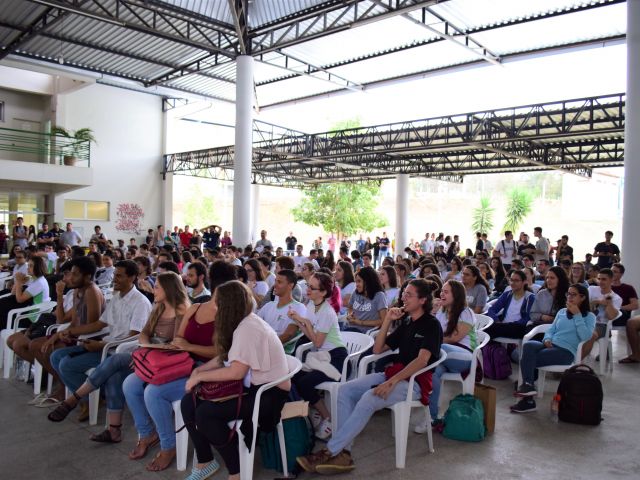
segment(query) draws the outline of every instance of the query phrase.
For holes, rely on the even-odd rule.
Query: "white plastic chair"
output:
[[[323,382],[316,386],[316,389],[325,391],[329,396],[332,427],[332,431],[337,431],[337,401],[339,386],[357,375],[357,365],[359,356],[374,345],[374,338],[366,334],[355,332],[348,332],[344,331],[339,333],[346,345],[348,355],[344,362],[340,380],[336,382],[332,381]],[[296,357],[302,362],[303,353],[312,348],[313,344],[310,342],[299,347],[296,352]],[[349,365],[351,365],[351,376],[348,375],[349,369]]]
[[[36,318],[41,314],[51,312],[56,306],[56,302],[45,302],[9,311],[7,318],[7,328],[0,331],[0,348],[2,355],[0,356],[3,369],[3,378],[8,379],[14,362],[14,352],[6,344],[8,338],[13,334],[21,330],[19,326],[20,321],[24,319],[31,320],[34,315]]]
[[[34,362],[34,379],[33,392],[37,397],[41,392],[41,387],[43,371],[43,367],[37,359]],[[46,334],[48,336],[57,331],[62,330],[69,327],[69,323],[64,324],[55,324],[48,327]],[[53,380],[53,376],[48,373],[47,389],[46,391],[47,395],[51,395],[52,391]]]
[[[599,374],[604,375],[608,372],[613,373],[613,347],[611,333],[613,326],[613,322],[621,316],[622,312],[619,311],[618,315],[614,319],[607,321],[605,335],[597,340],[599,358],[600,358]]]
[[[238,437],[239,446],[240,468],[240,476],[241,480],[253,480],[253,468],[257,437],[259,405],[262,394],[267,390],[276,386],[283,382],[292,378],[301,368],[301,362],[296,358],[287,355],[288,367],[289,371],[287,375],[273,382],[261,386],[256,394],[252,417],[253,432],[252,443],[250,450],[246,446],[243,434],[240,429],[242,422],[241,420],[229,422],[230,428],[235,424]],[[277,430],[282,461],[284,472],[284,477],[288,476],[285,439],[282,419],[277,425]]]
[[[463,379],[462,375],[459,373],[444,373],[441,377],[441,382],[450,381],[460,382],[462,385],[462,393],[472,395],[474,394],[475,380],[478,362],[482,363],[482,349],[491,340],[488,334],[482,331],[477,332],[478,341],[480,342],[474,350],[472,356],[471,366],[467,377]]]
[[[287,380],[291,379],[300,369],[302,365],[298,359],[289,355],[286,355],[288,366],[288,374],[282,378],[270,383],[261,386],[256,395],[252,417],[253,427],[253,441],[251,451],[248,450],[244,441],[244,437],[240,429],[242,422],[241,420],[229,422],[229,428],[236,428],[239,442],[240,472],[241,480],[251,480],[253,476],[253,466],[257,434],[258,420],[258,408],[261,396],[265,390],[272,388]],[[176,458],[177,470],[182,471],[186,470],[189,436],[188,432],[186,428],[182,429],[184,423],[181,411],[181,399],[172,403],[174,414],[175,429],[178,433],[176,435]],[[281,453],[281,457],[284,470],[284,477],[288,476],[284,431],[281,420],[277,426],[277,430]],[[194,451],[194,464],[198,461]]]
[[[476,322],[476,327],[477,331],[483,331],[483,332],[488,328],[494,323],[493,319],[487,315],[483,314],[475,314]]]
[[[568,365],[552,365],[541,367],[537,367],[538,373],[538,377],[537,394],[538,398],[542,398],[544,393],[545,379],[546,372],[553,372],[562,373],[572,366],[576,365],[581,363],[581,354],[583,346],[585,342],[583,341],[578,346],[573,362]],[[532,339],[535,335],[546,332],[551,326],[551,324],[543,324],[532,329],[523,339],[523,344]],[[522,379],[521,371],[519,378]]]
[[[413,388],[416,377],[425,372],[434,369],[445,360],[447,356],[445,352],[441,349],[439,359],[430,365],[418,371],[409,378],[409,384],[406,399],[391,406],[390,408],[393,413],[393,420],[392,427],[395,440],[396,468],[400,469],[405,468],[409,425],[411,408],[424,408],[424,405],[418,400],[413,400]],[[427,428],[428,447],[430,453],[434,453],[432,430],[431,428]],[[428,409],[426,409],[426,425],[431,425],[431,419]]]
[[[97,419],[99,406],[100,392],[99,388],[89,393],[89,425],[97,425]],[[106,358],[110,350],[122,344],[137,342],[138,335],[133,336],[125,339],[109,342],[104,345],[100,362],[102,363]],[[94,368],[90,368],[84,373],[88,376],[96,369]]]

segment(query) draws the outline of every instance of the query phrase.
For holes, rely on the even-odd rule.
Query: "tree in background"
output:
[[[216,206],[213,195],[210,191],[203,191],[200,184],[193,185],[185,199],[182,210],[183,223],[190,225],[192,229],[195,228],[199,229],[205,226],[218,222],[218,216],[216,212]]]
[[[507,204],[505,214],[506,220],[502,231],[511,230],[517,238],[515,233],[524,220],[525,217],[531,212],[533,199],[529,192],[526,190],[517,187],[511,189],[507,194]]]
[[[352,235],[358,232],[368,232],[376,228],[382,227],[388,224],[387,219],[379,215],[376,211],[381,192],[380,185],[376,183],[333,183],[320,185],[315,188],[304,191],[302,200],[298,206],[291,209],[294,219],[313,226],[320,226],[327,232],[335,232],[340,239],[342,235]]]
[[[473,232],[487,233],[488,234],[493,227],[493,216],[495,209],[491,205],[490,198],[486,197],[480,197],[480,206],[473,210],[472,218],[473,222],[471,227]]]

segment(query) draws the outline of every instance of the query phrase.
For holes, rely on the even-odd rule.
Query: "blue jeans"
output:
[[[74,392],[87,380],[86,370],[96,367],[100,363],[102,351],[96,352],[89,352],[82,346],[73,346],[56,350],[50,355],[50,362],[53,368],[54,368],[65,385],[70,391]]]
[[[429,409],[432,420],[438,418],[439,404],[439,399],[441,388],[441,378],[444,373],[460,373],[470,370],[472,354],[467,350],[459,346],[443,343],[441,347],[447,354],[446,360],[435,368],[432,378],[432,391],[429,398]]]
[[[100,363],[87,379],[87,383],[95,389],[103,387],[106,399],[107,407],[107,412],[121,412],[124,408],[125,400],[123,390],[123,383],[127,376],[133,372],[130,367],[131,359],[131,354],[127,353],[118,353],[110,356]]]
[[[182,399],[185,394],[185,387],[188,377],[181,378],[161,385],[146,384],[134,372],[124,380],[123,389],[127,404],[132,414],[140,438],[150,437],[156,430],[160,440],[161,449],[166,450],[175,448],[176,444],[172,402]]]
[[[336,455],[344,449],[350,449],[355,438],[365,427],[373,414],[377,411],[406,399],[408,386],[408,381],[399,382],[386,399],[374,395],[372,387],[385,382],[385,373],[373,373],[361,378],[347,382],[340,387],[338,395],[338,430],[333,435],[327,446],[332,455]],[[420,387],[414,382],[413,399],[417,400],[420,396]]]
[[[536,376],[536,367],[555,365],[570,365],[574,359],[574,354],[566,349],[554,346],[550,348],[546,348],[543,343],[536,341],[528,341],[523,346],[523,352],[520,364],[522,375],[522,381],[525,383],[533,384]]]

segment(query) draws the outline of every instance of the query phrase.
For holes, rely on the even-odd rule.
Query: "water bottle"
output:
[[[559,394],[555,394],[552,399],[550,406],[550,416],[552,421],[556,423],[558,422],[558,417],[560,398],[561,398]]]

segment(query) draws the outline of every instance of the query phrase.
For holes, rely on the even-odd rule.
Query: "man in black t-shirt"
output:
[[[293,234],[293,232],[290,232],[288,237],[286,237],[285,242],[286,246],[286,250],[285,254],[288,256],[294,256],[297,243],[297,239]]]
[[[323,474],[330,474],[346,472],[355,469],[349,450],[355,438],[366,426],[374,412],[406,400],[410,377],[422,369],[438,360],[443,337],[442,329],[439,323],[431,314],[433,289],[430,282],[423,279],[411,280],[402,297],[404,308],[389,308],[373,348],[373,353],[378,354],[391,350],[398,349],[398,362],[388,369],[389,374],[375,373],[343,384],[339,391],[337,414],[341,421],[338,430],[334,432],[326,448],[315,453],[297,458],[297,461],[305,471]],[[413,399],[418,400],[428,396],[428,392],[420,392],[421,376],[417,376],[413,389]],[[394,332],[387,336],[391,323],[402,319],[402,323]]]
[[[595,246],[593,256],[598,258],[597,265],[601,268],[610,268],[612,264],[620,261],[620,251],[619,247],[611,242],[614,233],[608,230],[605,234],[605,242],[600,242]]]
[[[204,248],[213,249],[219,248],[220,242],[220,237],[222,232],[222,228],[217,225],[210,225],[204,229],[203,238]]]

